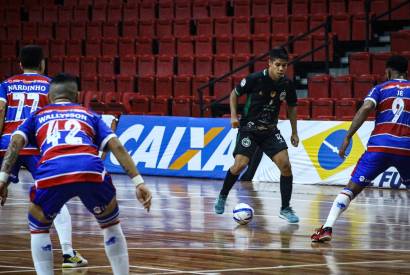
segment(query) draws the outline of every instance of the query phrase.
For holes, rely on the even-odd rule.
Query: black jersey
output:
[[[251,128],[255,126],[264,128],[265,127],[269,128],[277,125],[281,102],[285,100],[289,106],[297,106],[297,98],[295,89],[292,81],[286,77],[284,77],[276,81],[270,78],[267,68],[265,70],[251,74],[245,78],[236,86],[235,91],[238,97],[245,94],[247,95],[247,99],[240,123],[243,126]]]

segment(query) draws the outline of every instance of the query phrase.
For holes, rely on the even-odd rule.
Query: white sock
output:
[[[31,245],[32,257],[37,275],[50,275],[54,274],[53,269],[53,256],[52,245],[49,233],[41,233],[39,234],[31,234]]]
[[[328,227],[333,227],[333,226],[338,218],[348,207],[350,203],[354,196],[352,192],[348,189],[344,189],[336,198],[333,203],[333,204],[323,228]]]
[[[120,224],[117,224],[104,229],[103,228],[104,240],[104,245],[106,254],[110,262],[114,275],[122,275],[129,274],[129,263],[127,246],[126,241],[121,228]]]
[[[54,221],[54,225],[56,229],[62,250],[62,253],[74,256],[74,254],[72,246],[72,229],[71,216],[66,205],[64,205],[61,209],[59,214],[55,217]]]

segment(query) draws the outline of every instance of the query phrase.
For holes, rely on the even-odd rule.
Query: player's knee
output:
[[[237,175],[241,173],[243,171],[247,164],[245,161],[237,161],[239,162],[235,162],[233,166],[230,169],[231,173],[235,175]]]
[[[106,228],[119,222],[119,210],[118,205],[115,198],[113,198],[111,202],[103,209],[100,207],[95,207],[93,210],[94,215],[96,218],[101,228]]]
[[[34,204],[31,204],[29,208],[28,218],[29,226],[31,233],[48,233],[53,221],[53,217],[45,217],[44,213],[40,207]]]
[[[291,176],[292,174],[292,170],[291,165],[289,161],[286,161],[282,162],[279,166],[280,172],[281,170],[281,175],[286,176]]]

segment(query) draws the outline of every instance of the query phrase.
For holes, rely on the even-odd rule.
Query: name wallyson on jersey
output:
[[[23,85],[13,84],[15,85],[11,85],[7,86],[9,92],[12,91],[43,91],[43,92],[47,90],[48,87],[44,86],[46,85],[30,85],[32,86]]]
[[[83,114],[73,113],[52,113],[54,114],[50,114],[39,117],[39,122],[42,123],[52,119],[70,119],[74,118],[82,120],[87,121],[87,116]]]

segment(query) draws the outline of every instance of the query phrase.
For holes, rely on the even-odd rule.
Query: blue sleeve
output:
[[[0,87],[0,101],[3,101],[7,103],[7,93],[6,88],[3,82],[2,84],[1,82]]]
[[[111,138],[116,137],[116,136],[113,132],[106,124],[102,119],[101,116],[96,116],[96,120],[95,127],[96,133],[95,144],[98,146],[100,150],[103,150],[107,143]]]
[[[374,103],[376,107],[380,102],[381,95],[380,94],[380,88],[379,86],[375,86],[375,87],[371,89],[367,96],[366,96],[364,100],[370,100]]]
[[[14,131],[13,135],[18,134],[22,135],[25,138],[26,144],[36,144],[35,132],[35,115],[33,114],[26,119],[24,121],[17,129],[18,130]]]

